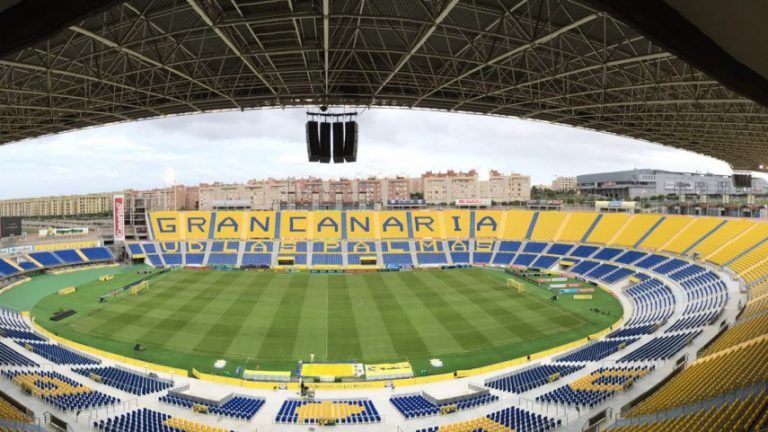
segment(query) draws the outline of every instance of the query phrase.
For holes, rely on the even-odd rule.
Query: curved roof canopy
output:
[[[536,119],[625,135],[724,159],[736,169],[762,170],[768,163],[768,85],[763,44],[750,49],[739,32],[752,22],[751,37],[768,36],[759,19],[761,10],[731,10],[724,23],[712,18],[744,4],[709,0],[293,0],[72,0],[51,2],[42,0],[0,0],[0,144],[96,125],[168,115],[226,109],[316,105],[394,106],[458,111]]]

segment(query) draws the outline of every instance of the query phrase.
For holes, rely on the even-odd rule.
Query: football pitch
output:
[[[94,281],[78,286],[78,292],[67,296],[51,295],[44,298],[32,309],[38,323],[63,337],[113,353],[180,368],[212,372],[216,360],[227,360],[227,367],[222,372],[232,373],[237,367],[267,370],[294,370],[298,360],[308,360],[313,353],[317,361],[359,361],[365,363],[410,361],[416,374],[431,374],[481,366],[531,354],[581,338],[610,326],[621,317],[621,304],[609,294],[598,289],[593,300],[577,300],[565,295],[552,302],[549,290],[529,285],[522,294],[507,286],[505,272],[485,269],[457,269],[449,270],[338,274],[176,270],[152,280],[149,289],[136,296],[122,295],[100,304],[96,298],[137,277],[134,272],[124,272],[109,283]],[[47,317],[61,309],[77,309],[77,314],[56,323]],[[444,363],[443,368],[433,368],[428,362],[436,357]],[[137,342],[147,348],[142,352],[133,351]]]

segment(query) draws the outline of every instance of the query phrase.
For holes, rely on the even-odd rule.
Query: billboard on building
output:
[[[115,195],[113,198],[113,220],[114,230],[113,228],[114,241],[124,241],[126,237],[125,234],[125,199],[124,195]]]
[[[473,207],[487,207],[491,206],[491,199],[456,199],[455,202],[455,206],[458,207],[468,206]]]
[[[22,218],[14,216],[12,217],[0,217],[0,238],[12,236],[21,236],[23,231],[22,228]]]

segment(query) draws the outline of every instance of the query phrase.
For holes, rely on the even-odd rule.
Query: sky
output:
[[[362,111],[358,118],[359,130],[358,162],[350,164],[320,164],[307,162],[304,125],[307,117],[304,109],[268,109],[242,112],[220,112],[155,119],[93,128],[0,146],[0,185],[0,199],[155,188],[165,186],[170,172],[175,172],[176,183],[189,185],[217,182],[245,182],[251,179],[311,175],[325,178],[403,175],[417,176],[426,171],[464,170],[477,169],[486,173],[489,169],[531,175],[533,184],[548,184],[557,176],[572,176],[594,172],[644,168],[727,174],[731,171],[726,163],[701,155],[617,136],[542,122],[465,114],[399,109],[372,109]]]

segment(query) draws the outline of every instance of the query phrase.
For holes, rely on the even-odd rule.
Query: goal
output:
[[[148,289],[149,287],[149,281],[143,281],[135,285],[130,288],[130,295],[134,296]]]
[[[518,292],[522,292],[526,289],[524,289],[524,285],[523,283],[519,281],[514,279],[509,278],[506,280],[506,284],[508,288],[512,288],[517,290]]]

